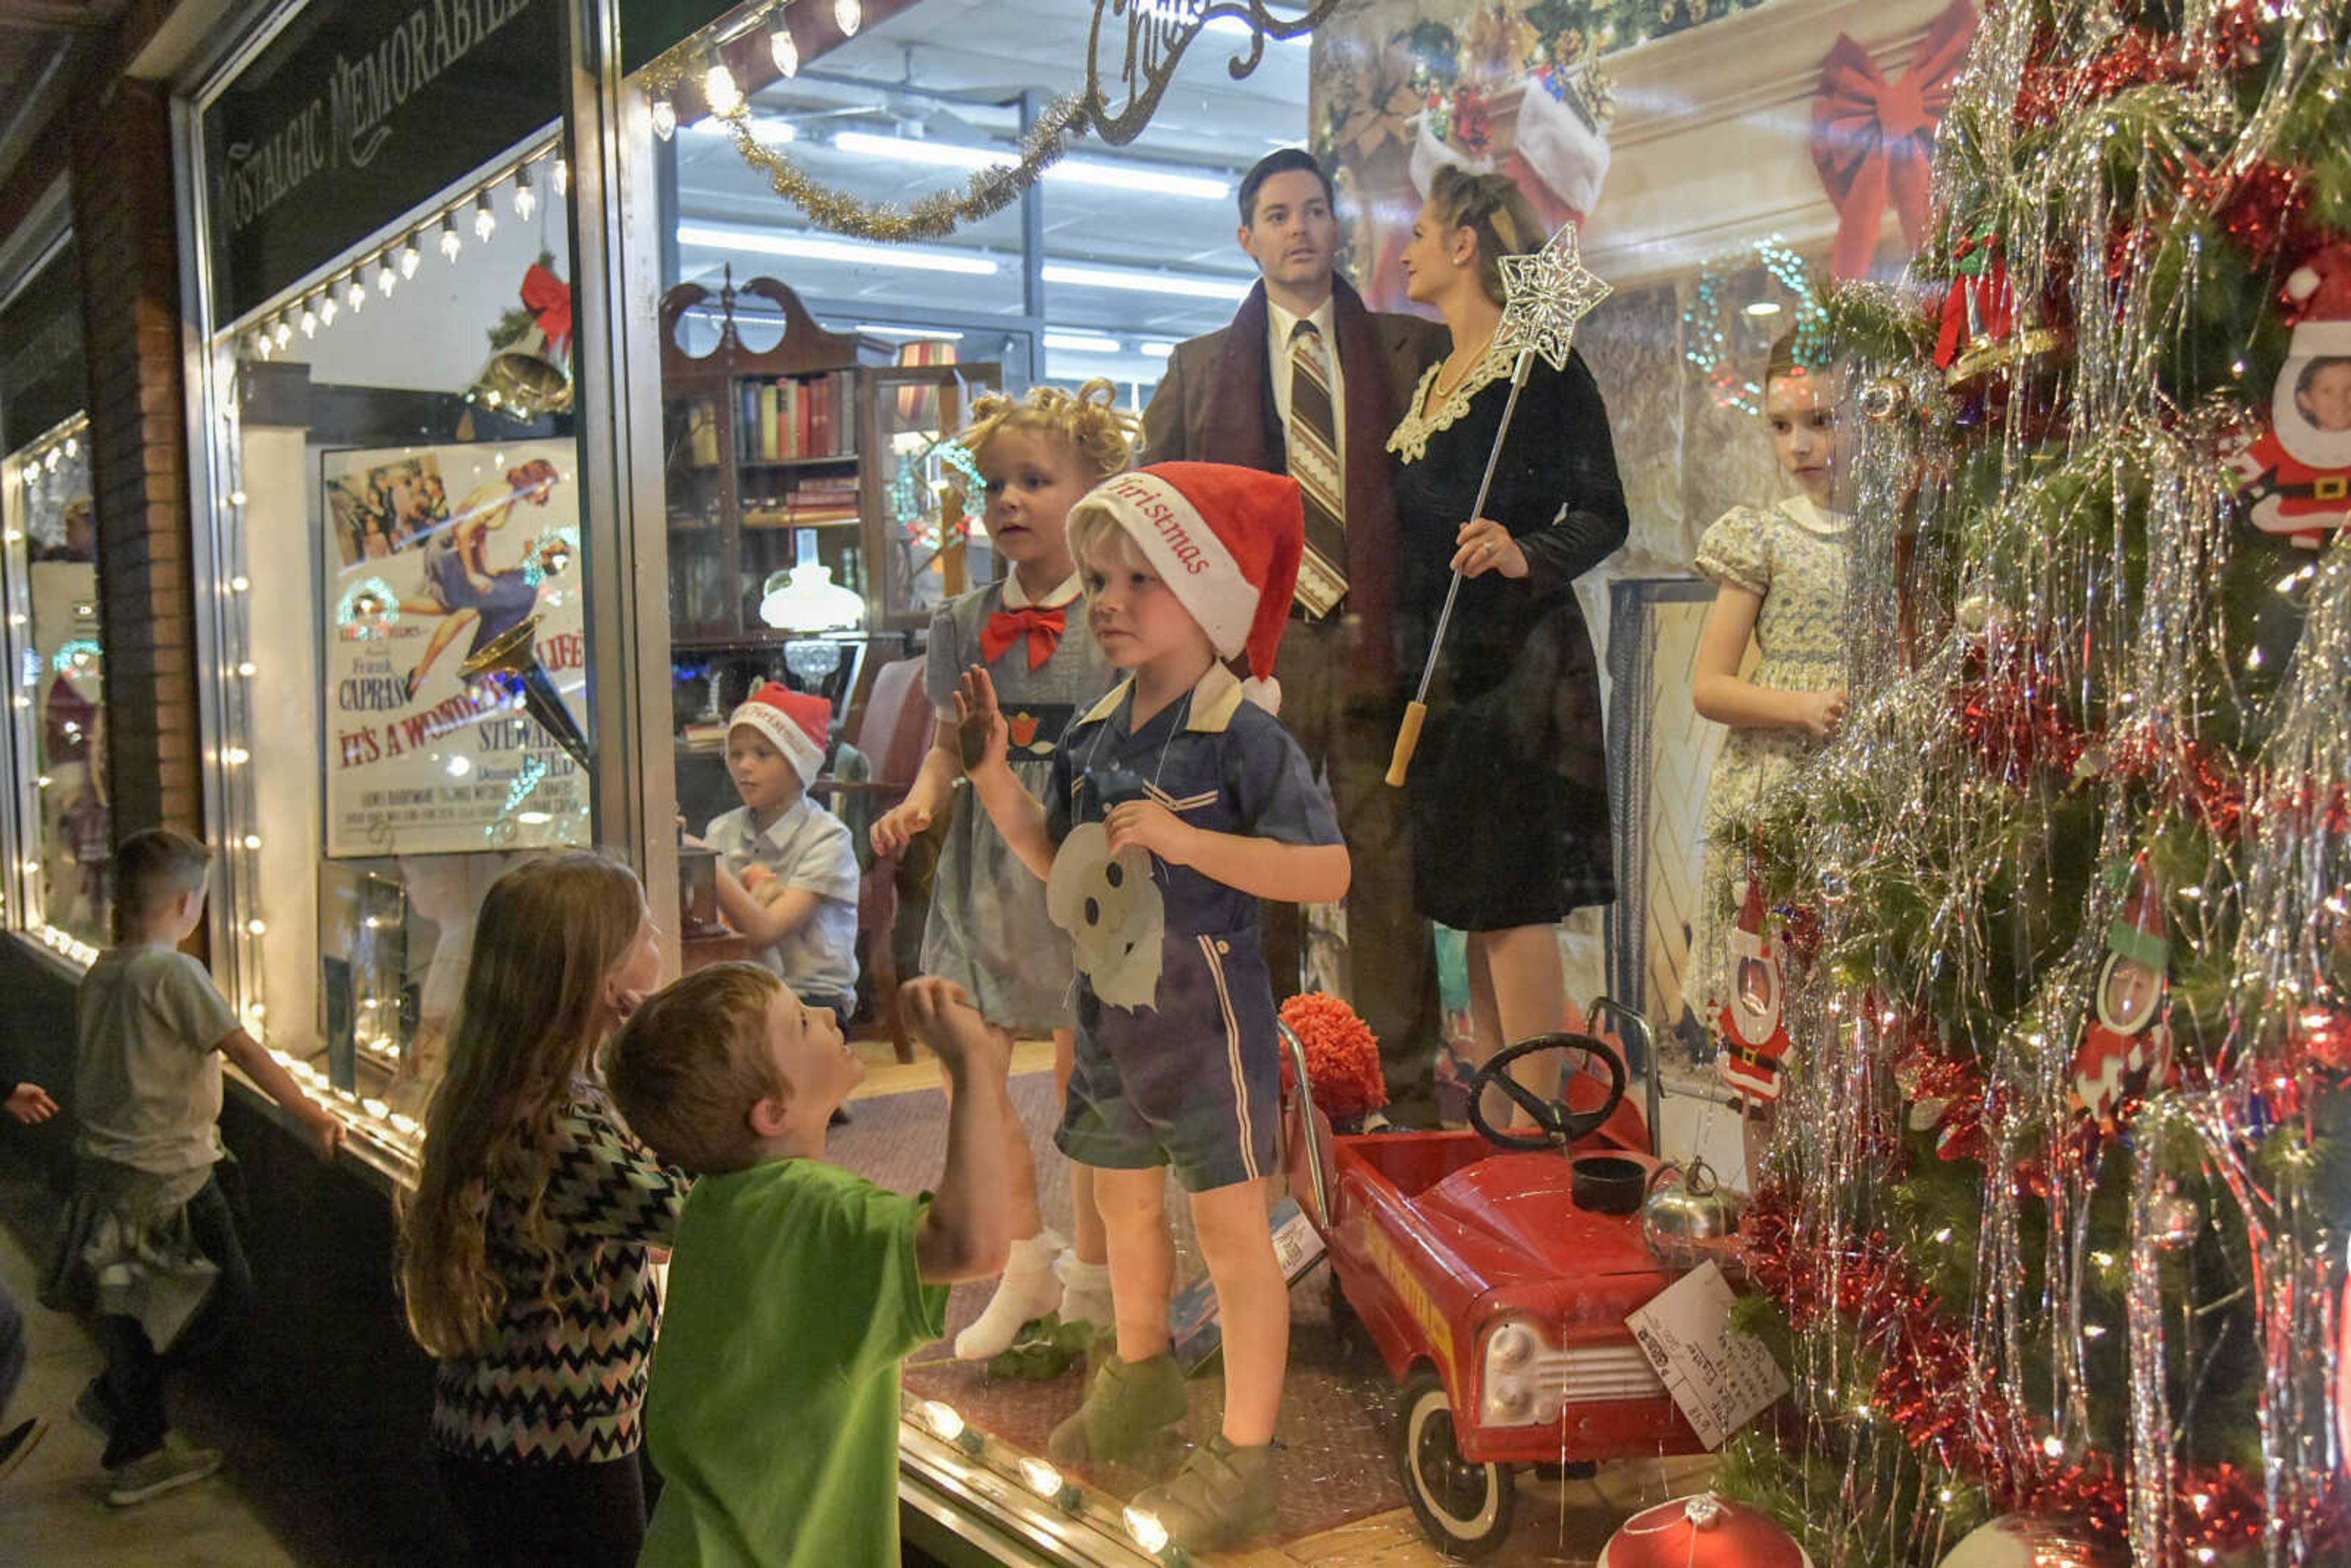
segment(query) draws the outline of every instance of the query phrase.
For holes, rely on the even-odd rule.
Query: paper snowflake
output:
[[[1499,261],[1506,298],[1502,319],[1494,340],[1495,350],[1512,353],[1530,349],[1556,371],[1564,370],[1578,322],[1612,292],[1610,286],[1583,265],[1577,226],[1563,224],[1541,250],[1531,255],[1502,256]]]

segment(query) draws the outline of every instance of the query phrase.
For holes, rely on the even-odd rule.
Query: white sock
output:
[[[1063,1252],[1055,1263],[1055,1271],[1063,1285],[1059,1313],[1064,1322],[1083,1322],[1106,1329],[1115,1325],[1108,1265],[1082,1262],[1072,1250]]]
[[[977,1320],[956,1337],[956,1354],[960,1360],[987,1360],[1011,1347],[1023,1323],[1054,1310],[1062,1296],[1053,1270],[1053,1260],[1067,1244],[1059,1234],[1050,1230],[1011,1243],[1005,1270],[993,1298]]]

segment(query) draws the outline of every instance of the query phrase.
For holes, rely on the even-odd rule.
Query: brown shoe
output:
[[[1078,1465],[1129,1462],[1151,1450],[1186,1414],[1187,1400],[1182,1375],[1167,1351],[1142,1362],[1127,1362],[1113,1352],[1103,1361],[1079,1411],[1054,1429],[1048,1441],[1048,1455],[1059,1465]]]

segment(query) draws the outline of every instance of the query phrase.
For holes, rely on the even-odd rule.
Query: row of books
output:
[[[810,377],[790,377],[744,382],[738,386],[737,457],[744,462],[854,455],[853,406],[841,373],[832,372]]]
[[[780,486],[746,486],[741,517],[746,528],[813,527],[857,520],[861,514],[858,479],[854,475],[806,477]]]

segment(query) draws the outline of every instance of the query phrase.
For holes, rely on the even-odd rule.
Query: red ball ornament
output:
[[[1939,1562],[1938,1568],[2122,1568],[2127,1555],[2120,1546],[2110,1544],[2073,1525],[2019,1514],[2001,1517],[1970,1533]]]
[[[1594,1568],[1812,1568],[1812,1560],[1798,1542],[1761,1511],[1704,1492],[1656,1506],[1628,1519],[1610,1539],[1595,1561]]]

